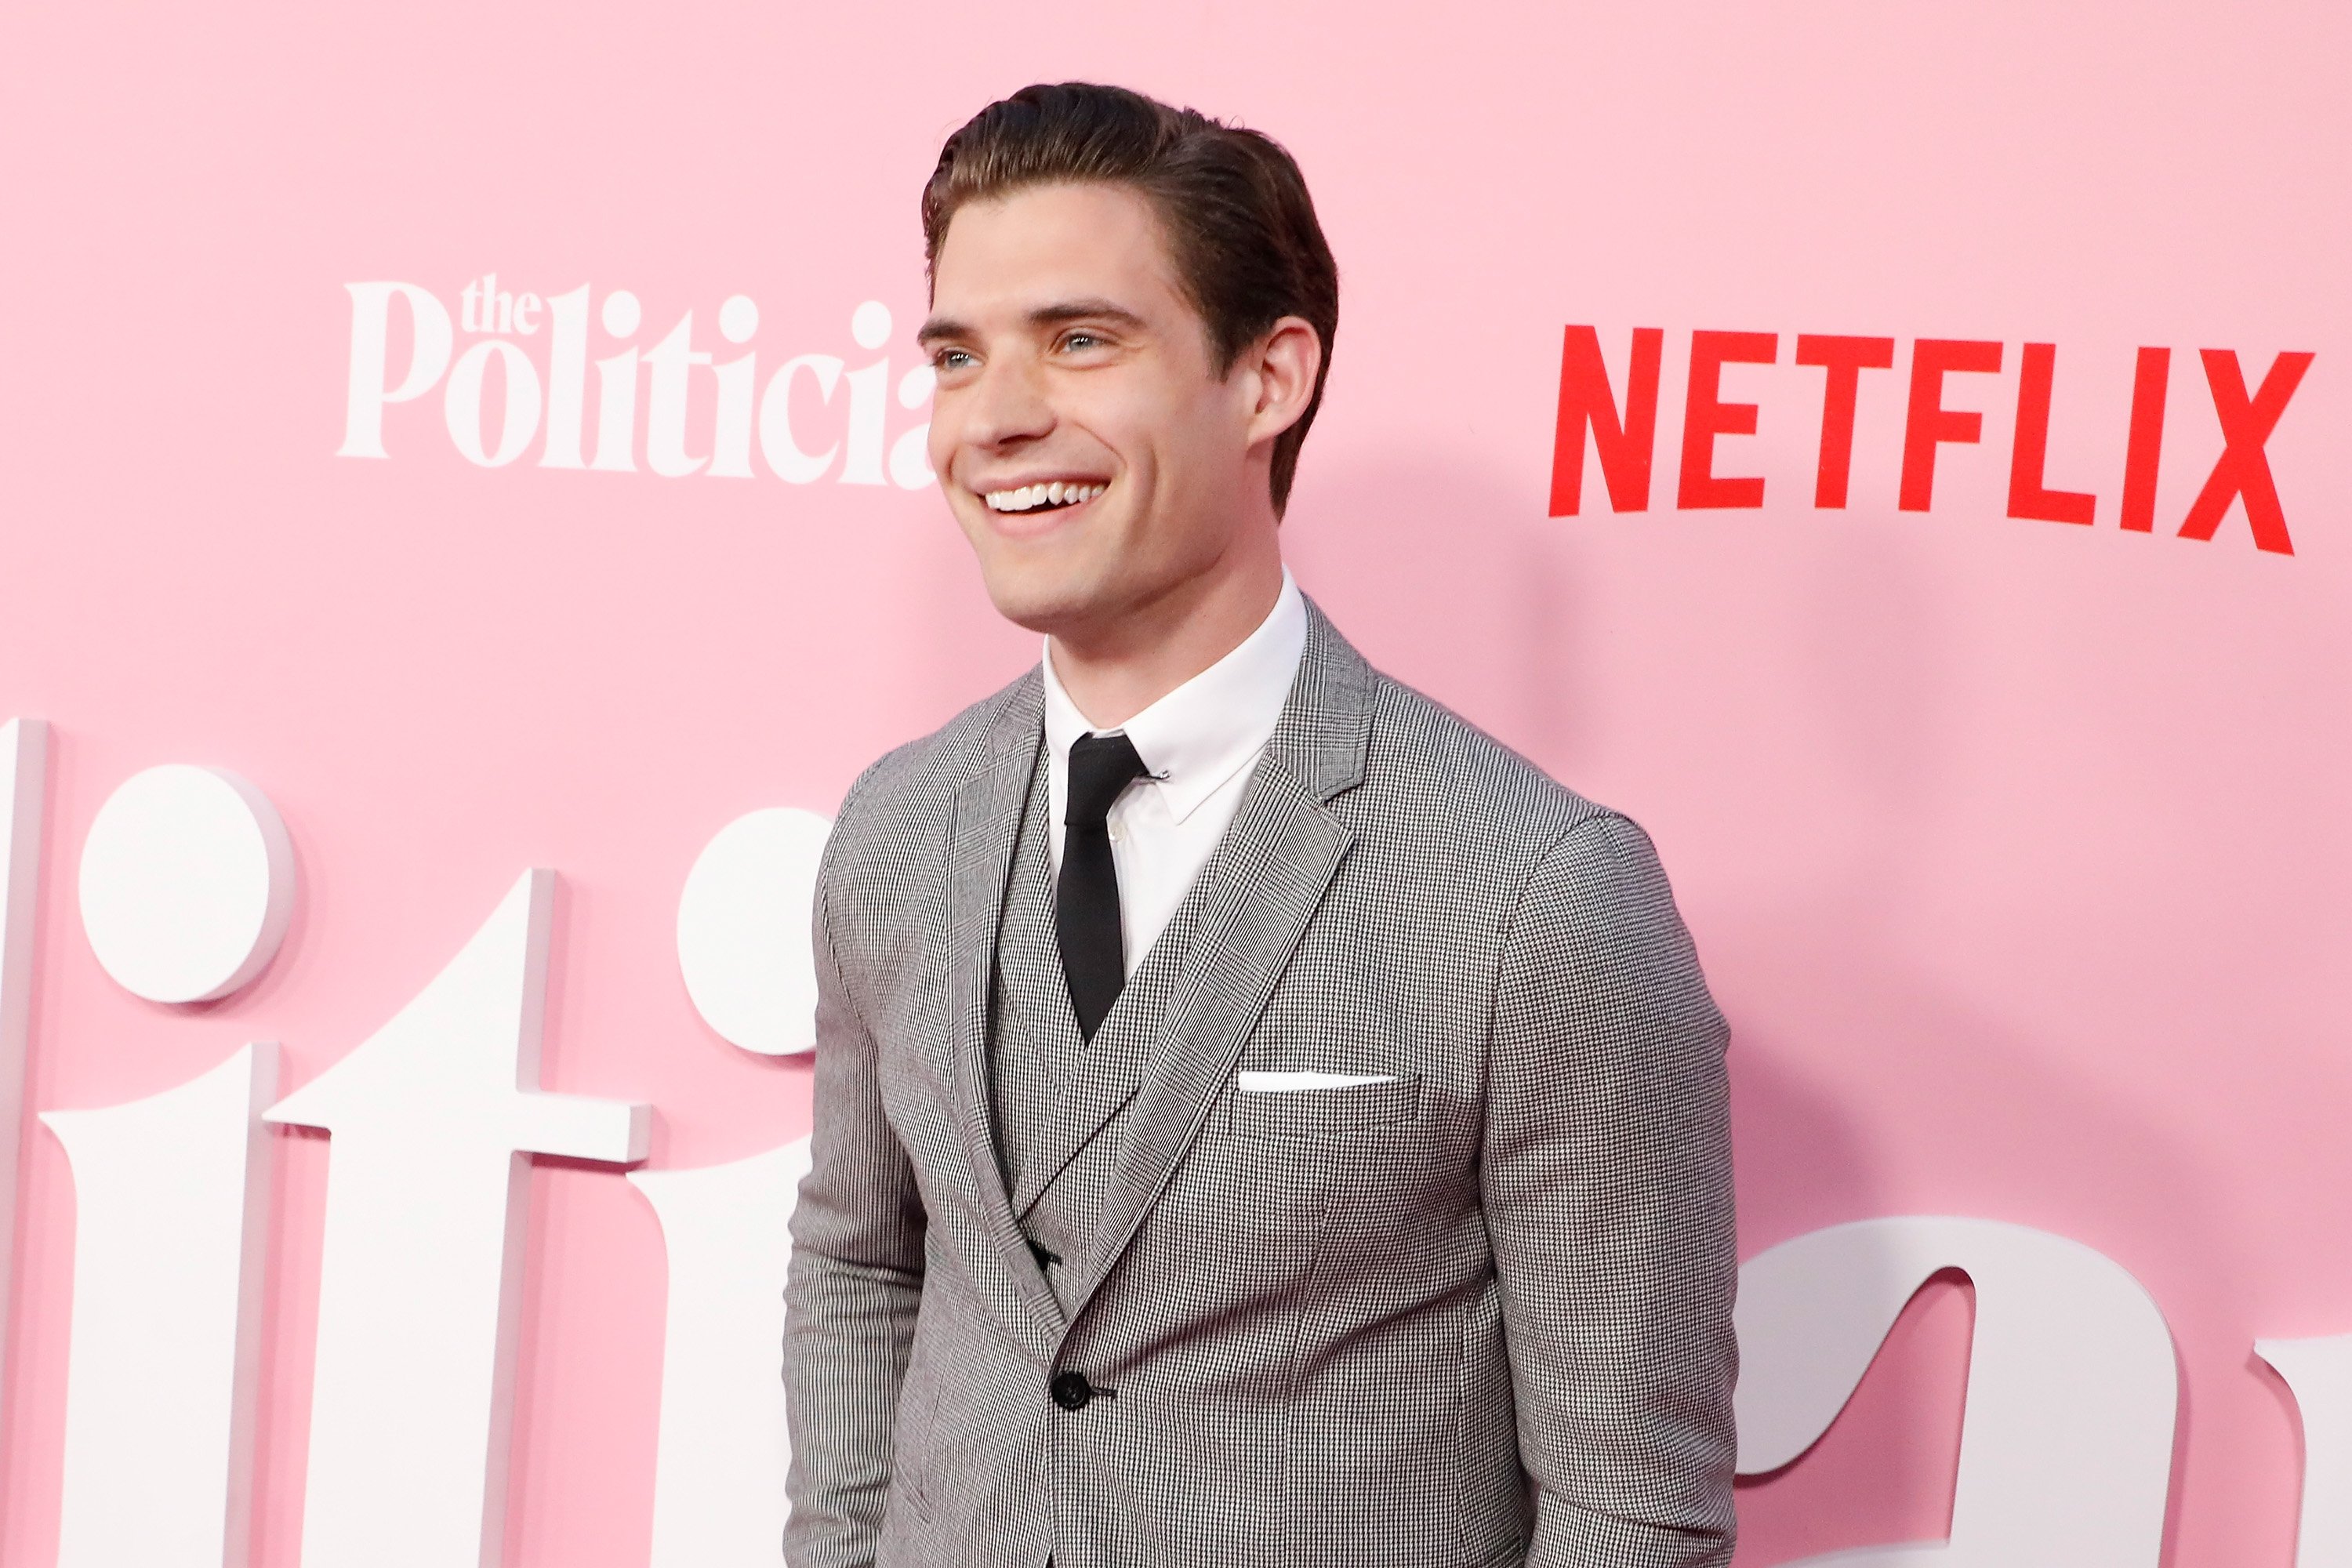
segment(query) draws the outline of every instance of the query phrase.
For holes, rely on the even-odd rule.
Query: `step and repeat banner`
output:
[[[2352,658],[2350,18],[2339,5],[1639,6],[960,5],[14,5],[0,38],[0,1209],[12,1231],[0,1395],[0,1562],[154,1568],[726,1568],[773,1562],[783,1509],[778,1299],[810,1110],[806,888],[832,810],[863,764],[1015,676],[1038,647],[994,618],[928,469],[918,193],[943,136],[985,101],[1034,79],[1113,79],[1270,131],[1301,159],[1343,270],[1335,369],[1285,531],[1298,580],[1370,657],[1652,831],[1731,1023],[1742,1237],[1742,1568],[1938,1542],[1969,1568],[2283,1568],[2352,1563],[2352,753],[2344,690]]]

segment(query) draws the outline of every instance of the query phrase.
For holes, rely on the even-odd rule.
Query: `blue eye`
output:
[[[967,351],[954,348],[945,348],[935,353],[932,361],[935,371],[943,372],[962,368],[972,362],[972,357]]]
[[[1099,341],[1096,334],[1085,331],[1075,331],[1065,337],[1064,345],[1066,349],[1076,349],[1099,345]]]

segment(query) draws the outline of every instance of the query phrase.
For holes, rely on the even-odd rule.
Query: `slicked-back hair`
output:
[[[1285,316],[1298,316],[1314,326],[1323,351],[1313,392],[1302,417],[1276,440],[1271,476],[1272,500],[1278,516],[1286,506],[1300,447],[1320,404],[1337,329],[1338,272],[1298,166],[1272,138],[1117,87],[1066,83],[1033,85],[987,107],[948,139],[921,197],[927,267],[934,270],[950,220],[962,205],[1045,184],[1101,183],[1130,186],[1150,203],[1168,241],[1178,280],[1204,321],[1218,375],[1228,374],[1238,356]]]

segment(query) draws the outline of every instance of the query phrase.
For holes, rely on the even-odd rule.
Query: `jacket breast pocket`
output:
[[[1372,1082],[1328,1087],[1265,1089],[1236,1089],[1234,1096],[1234,1130],[1239,1136],[1273,1140],[1305,1140],[1346,1143],[1375,1139],[1420,1115],[1422,1082],[1420,1074],[1408,1074]]]

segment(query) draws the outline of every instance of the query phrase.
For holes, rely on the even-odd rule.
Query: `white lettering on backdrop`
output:
[[[386,1026],[266,1116],[332,1131],[303,1561],[320,1568],[494,1568],[501,1551],[508,1419],[530,1152],[624,1164],[643,1158],[650,1108],[536,1092],[552,872],[527,874],[456,959]],[[1760,1474],[1797,1459],[1843,1410],[1906,1302],[1937,1272],[1965,1272],[1978,1302],[1950,1539],[1838,1553],[1841,1568],[1937,1560],[1954,1568],[2151,1568],[2158,1562],[2178,1390],[2170,1336],[2154,1302],[2120,1266],[2084,1245],[2021,1226],[1961,1218],[1906,1217],[1834,1226],[1772,1247],[1741,1270],[1740,1472]],[[236,1457],[248,1429],[265,1170],[250,1140],[274,1057],[257,1046],[188,1084],[129,1106],[44,1117],[66,1144],[79,1195],[63,1563],[235,1564],[251,1482]],[[790,1208],[808,1157],[803,1139],[726,1165],[630,1175],[658,1215],[667,1254],[668,1301],[656,1464],[653,1568],[730,1568],[773,1562],[788,1458],[778,1362]],[[762,1055],[806,1050],[807,905],[824,819],[782,808],[738,819],[705,847],[680,901],[678,954],[697,1006],[722,1036]],[[2302,1568],[2352,1563],[2352,1514],[2320,1479],[2352,1468],[2352,1338],[2261,1342],[2300,1404],[2307,1437]],[[0,790],[9,801],[0,1026],[21,1029],[44,731],[30,721],[0,728]],[[189,1480],[179,1533],[99,1520],[98,1464],[76,1458],[106,1445],[142,1455],[145,1474]],[[184,1430],[130,1432],[156,1408],[153,1390],[184,1373]],[[155,1300],[175,1303],[160,1344],[126,1347],[127,1324],[156,1329]],[[0,1092],[22,1076],[0,1035]],[[174,1371],[134,1372],[162,1355]]]
[[[253,981],[272,960],[290,921],[296,879],[291,840],[271,802],[249,783],[226,771],[182,763],[147,769],[119,785],[101,807],[85,837],[78,887],[84,930],[101,967],[121,987],[152,1002],[187,1003],[220,999]]]
[[[1766,1251],[1742,1268],[1737,1317],[1743,1367],[1738,1395],[1740,1472],[1759,1474],[1792,1462],[1818,1439],[1847,1402],[1906,1301],[1937,1272],[1958,1269],[1973,1282],[1977,1309],[1949,1542],[1898,1545],[1834,1554],[1840,1568],[1892,1568],[1932,1552],[1941,1568],[2157,1568],[2160,1554],[2177,1400],[2175,1347],[2159,1310],[2132,1277],[2096,1250],[2042,1231],[1978,1219],[1908,1217],[1865,1221],[1816,1231]]]
[[[0,1352],[6,1346],[17,1197],[16,1188],[26,1079],[29,987],[45,801],[47,726],[44,721],[19,719],[0,726]]]
[[[717,1034],[746,1051],[772,1057],[813,1051],[816,983],[812,956],[812,910],[817,869],[831,826],[830,819],[803,809],[779,806],[749,813],[723,827],[698,856],[680,894],[677,924],[677,946],[682,976],[695,1009]]]
[[[2352,1334],[2319,1338],[2257,1341],[2256,1352],[2285,1380],[2299,1415],[2305,1455],[2296,1568],[2352,1568]]]
[[[269,1152],[260,1113],[277,1090],[278,1047],[249,1044],[215,1069],[165,1092],[111,1109],[45,1112],[41,1118],[67,1150],[76,1194],[75,1268],[58,1568],[241,1568],[246,1561],[269,1194]],[[136,1477],[135,1500],[125,1497],[125,1477]]]
[[[308,1568],[494,1568],[501,1557],[513,1368],[529,1195],[523,1159],[535,1152],[616,1164],[643,1159],[649,1137],[649,1106],[538,1092],[553,872],[528,871],[451,963],[375,1035],[268,1112],[269,1121],[331,1131],[301,1559]]]
[[[592,311],[588,285],[549,299],[499,289],[493,273],[461,289],[457,316],[431,289],[402,280],[347,283],[352,309],[342,457],[386,458],[385,411],[443,387],[443,425],[453,446],[469,463],[488,468],[511,465],[541,439],[540,468],[634,473],[643,468],[662,478],[753,478],[753,436],[771,472],[790,485],[811,484],[835,468],[839,484],[917,489],[930,484],[926,423],[887,436],[893,371],[887,356],[851,371],[840,356],[812,352],[785,358],[756,398],[758,354],[751,349],[720,362],[713,349],[695,347],[696,314],[690,309],[650,348],[635,345],[645,310],[629,289],[608,291],[593,314],[615,352],[598,358],[594,455],[583,461]],[[880,352],[894,331],[892,312],[870,299],[852,311],[849,335],[862,352]],[[752,298],[737,293],[717,310],[718,337],[732,346],[751,343],[761,315]],[[935,377],[926,362],[898,377],[895,396],[902,409],[919,409],[931,395]],[[407,324],[407,357],[398,379],[389,379],[397,300]],[[543,308],[549,330],[543,362],[525,342],[537,334]],[[832,440],[811,451],[802,434],[821,426]],[[846,383],[845,412],[833,415],[835,390]],[[456,353],[459,332],[479,339]],[[640,384],[646,410],[639,443]],[[696,414],[706,386],[709,413]]]
[[[703,1169],[629,1173],[659,1217],[667,1258],[667,1301],[656,1457],[651,1568],[774,1568],[788,1510],[782,1486],[789,1451],[780,1365],[785,1276],[791,1250],[788,1224],[810,1151],[805,1138],[743,1160]]]

